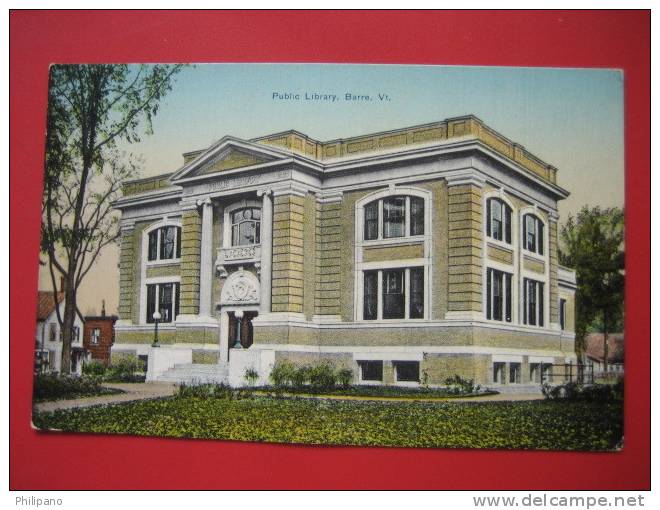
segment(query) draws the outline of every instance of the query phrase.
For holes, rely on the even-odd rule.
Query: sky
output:
[[[182,153],[207,147],[225,135],[248,139],[293,128],[321,141],[342,138],[473,114],[506,137],[524,146],[535,155],[558,168],[558,183],[572,194],[559,204],[560,220],[584,206],[624,206],[623,74],[619,70],[536,68],[359,65],[199,64],[185,69],[178,75],[172,91],[165,98],[153,123],[154,134],[123,148],[142,159],[142,177],[176,171],[183,163]],[[118,249],[113,245],[105,249],[79,290],[79,307],[83,314],[100,312],[101,300],[105,299],[107,313],[115,313],[118,300]],[[338,95],[337,101],[311,101],[303,99],[305,94]],[[372,97],[371,101],[345,101],[346,93]],[[40,288],[50,288],[48,274],[42,270]],[[298,94],[300,99],[273,99],[274,93],[280,97]],[[378,100],[379,93],[390,100]]]

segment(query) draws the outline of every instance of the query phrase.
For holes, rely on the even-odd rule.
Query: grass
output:
[[[82,432],[292,443],[315,444],[457,448],[507,448],[561,450],[612,450],[621,444],[623,432],[623,407],[621,402],[604,403],[551,401],[493,402],[482,403],[470,402],[365,402],[275,398],[258,396],[237,398],[240,394],[229,394],[218,398],[178,397],[49,413],[36,413],[32,420],[37,428]]]

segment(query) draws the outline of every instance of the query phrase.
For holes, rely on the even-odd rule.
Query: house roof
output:
[[[57,301],[56,303],[53,291],[38,291],[37,320],[42,321],[46,320],[51,315],[55,309],[56,304],[60,304],[64,299],[64,292],[57,292]]]
[[[624,363],[624,333],[610,333],[608,336],[608,363]],[[586,336],[586,346],[585,353],[590,358],[599,361],[603,361],[604,355],[604,337],[603,333],[592,333]]]

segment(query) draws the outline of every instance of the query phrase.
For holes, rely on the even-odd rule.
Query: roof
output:
[[[38,291],[37,320],[44,321],[54,312],[56,304],[53,291]],[[57,305],[64,301],[64,292],[57,292]]]
[[[523,173],[530,174],[555,188],[562,195],[568,196],[568,192],[557,185],[557,169],[534,155],[521,145],[503,136],[474,115],[466,115],[429,123],[326,141],[319,141],[293,129],[247,140],[226,136],[206,149],[199,149],[184,153],[184,166],[175,172],[128,181],[123,186],[123,196],[176,189],[175,181],[190,170],[215,155],[217,151],[229,145],[238,144],[243,148],[257,150],[267,147],[278,150],[279,158],[292,157],[298,161],[306,160],[315,161],[322,167],[334,164],[339,160],[367,157],[373,153],[391,150],[405,150],[412,151],[422,146],[437,146],[462,140],[475,141],[492,154],[508,160],[518,166]],[[251,168],[258,163],[253,162],[246,165]],[[270,158],[266,158],[268,164],[273,164]]]
[[[624,363],[624,333],[610,333],[608,336],[608,363]],[[592,333],[587,335],[585,341],[586,345],[585,352],[589,358],[599,361],[603,361],[604,355],[604,333]]]

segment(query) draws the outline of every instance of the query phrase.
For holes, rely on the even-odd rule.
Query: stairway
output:
[[[228,384],[228,363],[208,364],[190,364],[176,364],[156,378],[159,381],[176,383],[179,384],[184,383],[188,385],[205,384],[207,383]]]

